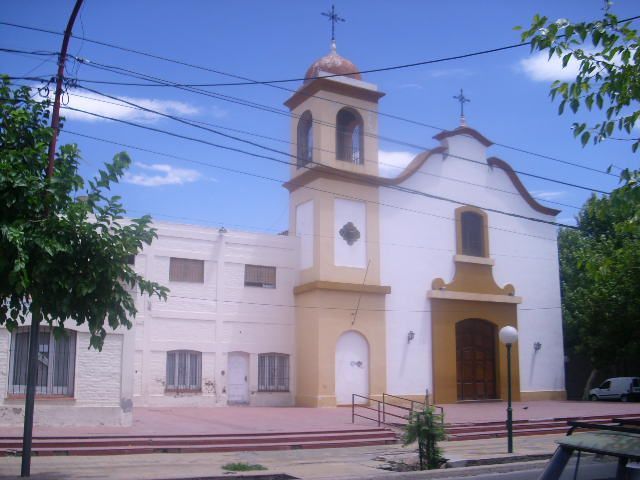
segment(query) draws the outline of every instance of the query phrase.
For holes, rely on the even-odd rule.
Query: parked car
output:
[[[590,390],[590,400],[594,401],[601,400],[619,400],[624,402],[632,400],[636,400],[640,399],[640,377],[616,377],[605,380],[599,387]]]

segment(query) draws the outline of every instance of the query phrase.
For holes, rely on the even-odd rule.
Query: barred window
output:
[[[40,327],[38,338],[38,351],[36,389],[36,395],[73,396],[74,392],[74,382],[76,339],[76,332],[67,330],[57,339],[53,333],[52,329],[45,327]],[[9,379],[9,394],[21,395],[26,393],[28,365],[29,339],[29,328],[23,328],[12,334]]]
[[[460,219],[461,225],[462,249],[462,255],[478,256],[481,257],[485,256],[484,233],[484,218],[479,214],[474,212],[466,211],[461,213]]]
[[[201,352],[181,350],[167,352],[166,373],[166,391],[201,391],[201,380],[202,376],[201,369]]]
[[[245,286],[254,286],[266,288],[276,288],[276,267],[252,265],[245,265]]]
[[[289,392],[289,355],[285,354],[271,353],[266,354],[259,354],[258,359],[258,391],[267,392]]]
[[[176,282],[204,283],[204,261],[200,260],[180,258],[176,258],[170,257],[170,265],[169,280]]]

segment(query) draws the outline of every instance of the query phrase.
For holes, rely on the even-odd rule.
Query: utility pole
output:
[[[21,474],[22,478],[30,476],[35,393],[36,381],[38,372],[39,328],[42,316],[38,303],[32,310],[32,321],[30,329],[27,377],[27,388],[25,402],[25,413],[22,451]],[[48,154],[47,179],[51,178],[54,173],[55,155],[60,119],[60,105],[63,86],[64,72],[68,46],[75,20],[84,0],[77,0],[74,7],[65,30],[60,54],[58,60],[58,66],[54,104],[52,114],[51,126],[53,133],[49,146]]]

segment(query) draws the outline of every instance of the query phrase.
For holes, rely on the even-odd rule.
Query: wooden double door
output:
[[[497,329],[495,325],[485,320],[479,319],[467,319],[456,323],[456,350],[457,372],[457,394],[458,400],[481,400],[497,398],[497,386],[496,381],[497,373]]]

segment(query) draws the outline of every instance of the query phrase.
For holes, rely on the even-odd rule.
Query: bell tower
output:
[[[390,288],[380,284],[379,214],[378,189],[381,183],[378,174],[378,101],[383,95],[374,84],[365,82],[353,63],[338,54],[333,40],[329,54],[314,62],[306,72],[303,84],[285,103],[292,113],[292,152],[296,159],[290,170],[290,180],[284,184],[290,193],[290,234],[300,238],[299,274],[294,292],[296,300],[296,379],[296,404],[303,406],[332,406],[351,403],[352,394],[361,395],[355,399],[367,403],[366,398],[382,395],[386,382],[386,360],[384,303]]]

